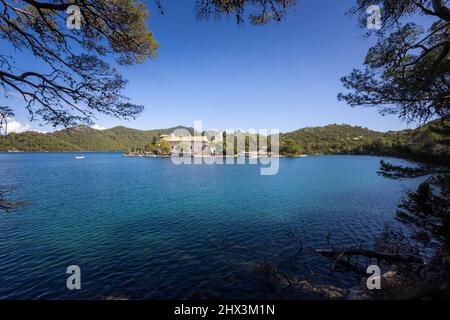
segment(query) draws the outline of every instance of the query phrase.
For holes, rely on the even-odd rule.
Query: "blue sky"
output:
[[[145,112],[137,120],[127,121],[104,116],[98,116],[97,125],[107,128],[120,125],[141,129],[165,128],[180,125],[193,126],[194,120],[202,120],[205,128],[229,129],[234,128],[277,128],[284,132],[307,126],[316,126],[334,123],[344,123],[363,126],[380,131],[404,129],[408,126],[394,116],[381,116],[374,109],[362,108],[353,109],[335,98],[343,89],[339,78],[350,73],[353,68],[361,66],[368,48],[373,44],[374,40],[362,38],[363,31],[358,28],[356,19],[344,14],[354,4],[354,0],[326,1],[301,0],[295,9],[289,12],[284,22],[264,26],[236,25],[234,17],[224,17],[219,20],[200,21],[195,16],[193,1],[182,1],[168,0],[162,1],[165,13],[161,15],[156,9],[153,0],[148,0],[148,5],[151,11],[148,23],[161,45],[158,58],[139,65],[120,69],[129,82],[125,93],[135,103],[145,105]],[[27,127],[28,116],[19,99],[9,99],[8,104],[16,108],[16,120]],[[31,127],[42,130],[52,130],[48,127],[39,127],[37,123],[32,123]],[[30,58],[22,54],[18,61]]]

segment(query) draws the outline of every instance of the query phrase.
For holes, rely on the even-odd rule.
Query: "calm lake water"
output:
[[[369,248],[387,223],[395,223],[394,213],[404,191],[417,185],[417,181],[391,181],[376,174],[381,158],[396,163],[404,162],[396,159],[365,156],[320,156],[280,160],[279,174],[272,176],[259,176],[259,165],[173,165],[170,159],[127,158],[117,153],[87,153],[84,160],[75,160],[75,153],[0,153],[0,186],[12,188],[14,197],[30,200],[28,205],[12,213],[0,213],[0,299],[101,299],[110,297],[135,299],[210,298],[306,298],[305,294],[287,289],[281,291],[269,285],[256,266],[263,261],[270,261],[289,276],[320,283],[351,287],[359,284],[359,278],[349,274],[329,272],[330,260],[309,252],[309,248],[328,248],[326,237],[330,231],[334,243],[341,245],[364,241]],[[80,265],[82,290],[70,291],[66,288],[66,268],[70,265]],[[291,226],[303,238],[304,252],[297,255],[298,245],[285,235]]]

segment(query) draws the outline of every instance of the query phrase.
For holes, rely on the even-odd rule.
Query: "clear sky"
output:
[[[97,126],[109,128],[118,125],[142,129],[164,128],[179,125],[193,126],[194,120],[202,120],[205,128],[231,129],[236,128],[246,129],[275,128],[284,132],[307,126],[317,126],[333,123],[359,125],[381,131],[402,129],[408,126],[393,116],[382,117],[374,109],[362,108],[354,109],[337,100],[336,95],[343,90],[339,79],[361,65],[368,49],[375,40],[362,38],[363,31],[358,28],[356,19],[344,14],[354,4],[354,0],[325,1],[301,0],[295,9],[290,11],[284,22],[262,26],[253,26],[248,23],[237,26],[234,17],[224,17],[219,20],[200,21],[195,16],[193,1],[163,0],[164,16],[158,12],[152,0],[146,0],[152,14],[147,22],[161,45],[158,58],[136,66],[120,68],[129,83],[125,92],[135,103],[145,105],[145,112],[136,120],[130,122],[99,115]],[[19,99],[9,99],[8,104],[16,108],[16,119],[22,126],[27,126],[27,115]],[[40,128],[37,123],[31,123],[32,128],[43,130],[52,130],[48,127]],[[18,60],[30,58],[22,55]]]

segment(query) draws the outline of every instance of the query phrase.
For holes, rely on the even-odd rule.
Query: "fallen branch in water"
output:
[[[6,199],[7,192],[8,191],[0,187],[0,210],[2,210],[6,212],[9,212],[13,210],[21,207],[25,205],[27,203],[24,201],[13,201]]]
[[[340,264],[355,271],[359,273],[364,272],[358,267],[351,263],[348,259],[353,256],[362,256],[371,259],[377,259],[378,262],[382,260],[387,262],[414,263],[423,264],[424,262],[422,258],[418,256],[414,255],[407,255],[395,254],[383,253],[375,251],[357,248],[351,248],[340,251],[324,249],[314,249],[313,252],[320,254],[324,256],[330,257],[334,259],[331,269],[333,271],[335,270],[337,265]],[[343,259],[347,256],[347,260]]]

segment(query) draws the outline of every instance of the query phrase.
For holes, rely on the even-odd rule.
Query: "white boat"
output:
[[[84,159],[86,157],[84,156],[78,156],[74,157],[78,160],[80,159]]]

